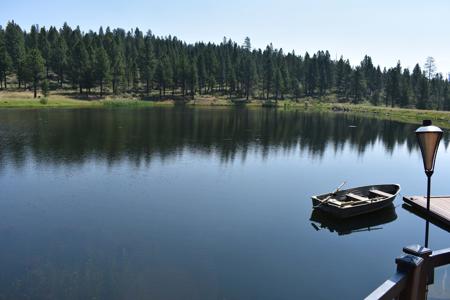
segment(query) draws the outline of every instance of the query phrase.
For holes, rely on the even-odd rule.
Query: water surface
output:
[[[337,113],[308,113],[267,109],[198,109],[177,107],[138,109],[0,110],[0,238],[0,299],[337,299],[361,299],[395,272],[394,258],[400,255],[403,246],[423,242],[425,225],[423,220],[402,208],[401,196],[396,199],[394,209],[344,225],[311,214],[310,195],[331,191],[344,180],[351,186],[379,183],[400,183],[403,195],[424,194],[426,185],[421,158],[413,133],[417,126],[390,121]],[[449,194],[450,154],[447,149],[448,137],[446,133],[439,151],[433,183],[433,194]],[[450,295],[448,268],[439,269],[430,296]],[[449,233],[432,224],[430,231],[430,246],[435,249],[449,247]]]

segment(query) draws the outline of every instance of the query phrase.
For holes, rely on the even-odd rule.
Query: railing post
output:
[[[418,245],[406,246],[408,247],[403,248],[403,251],[408,254],[396,260],[398,270],[406,268],[414,268],[408,281],[406,289],[401,293],[400,298],[401,300],[406,299],[422,300],[426,299],[427,286],[429,279],[433,279],[430,275],[431,270],[429,264],[429,258],[432,252],[430,249]]]

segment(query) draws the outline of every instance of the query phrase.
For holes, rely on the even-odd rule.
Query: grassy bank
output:
[[[350,112],[367,116],[372,116],[377,118],[393,120],[408,123],[420,124],[425,119],[433,120],[434,124],[443,128],[450,129],[450,112],[443,111],[425,110],[384,107],[360,104],[356,105],[351,104],[333,103],[325,103],[321,104],[317,104],[318,109],[325,111]]]
[[[114,97],[83,99],[79,99],[76,94],[53,94],[48,97],[46,104],[41,103],[42,98],[34,99],[32,92],[6,92],[2,91],[0,94],[0,109],[13,108],[29,108],[33,109],[42,108],[67,108],[112,107],[138,107],[161,106],[171,106],[177,103],[183,103],[190,106],[210,106],[225,107],[234,106],[238,103],[250,107],[262,107],[262,102],[258,100],[254,100],[245,104],[241,101],[231,101],[225,97],[203,96],[198,96],[193,100],[175,101],[169,98],[156,101],[141,100],[134,98]],[[345,113],[349,112],[379,118],[400,121],[410,123],[419,123],[424,119],[431,119],[435,124],[444,128],[450,129],[450,112],[385,107],[366,104],[362,104],[334,103],[335,99],[331,98],[325,98],[321,99],[313,98],[305,98],[298,102],[287,100],[275,102],[270,102],[271,106],[275,106],[279,109],[288,110],[303,110],[312,111]]]

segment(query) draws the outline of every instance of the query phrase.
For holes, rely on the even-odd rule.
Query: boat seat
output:
[[[344,203],[340,201],[335,199],[331,199],[327,202],[332,203],[338,206],[342,206],[343,204]]]
[[[379,190],[373,189],[369,191],[370,193],[375,195],[376,196],[387,197],[391,197],[395,195],[381,191]]]
[[[365,202],[370,201],[370,199],[362,196],[357,195],[352,193],[347,193],[349,194],[346,194],[347,199],[354,201],[361,201]]]
[[[328,202],[337,205],[335,206],[344,207],[352,204],[349,202],[341,201],[334,199],[329,200]]]

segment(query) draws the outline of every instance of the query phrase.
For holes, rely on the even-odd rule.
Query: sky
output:
[[[421,1],[411,0],[334,0],[291,0],[287,1],[247,0],[210,1],[202,0],[169,0],[159,1],[129,0],[89,1],[85,0],[71,1],[54,1],[44,0],[34,1],[16,0],[3,2],[0,7],[0,24],[5,26],[8,21],[13,20],[28,31],[32,23],[47,27],[51,25],[59,28],[65,22],[74,27],[78,25],[84,31],[93,30],[97,31],[100,26],[115,28],[131,29],[136,27],[145,32],[150,29],[157,36],[171,35],[190,43],[198,41],[221,43],[224,36],[242,44],[246,36],[250,37],[253,48],[263,48],[270,43],[286,52],[294,50],[297,54],[312,53],[321,50],[328,50],[333,58],[343,57],[349,59],[352,65],[358,64],[366,54],[372,57],[374,64],[384,67],[394,67],[399,59],[403,67],[413,68],[417,62],[422,68],[427,56],[434,57],[438,71],[446,77],[450,70],[450,1],[442,0]]]

